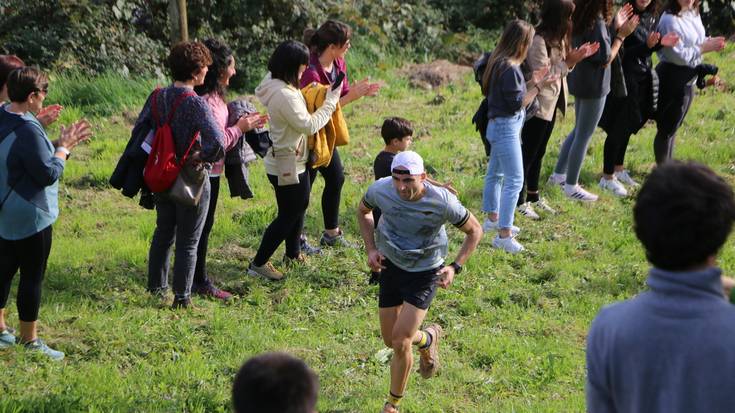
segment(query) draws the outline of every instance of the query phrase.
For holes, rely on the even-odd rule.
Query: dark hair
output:
[[[234,58],[231,49],[223,43],[215,39],[210,39],[203,40],[203,43],[211,53],[212,62],[208,68],[203,85],[195,86],[195,90],[198,95],[204,95],[214,93],[222,97],[226,94],[226,87],[220,83],[220,80],[227,70]]]
[[[608,26],[611,22],[613,10],[613,5],[612,0],[575,0],[575,7],[572,19],[573,21],[573,28],[572,33],[575,35],[581,35],[587,32],[593,28],[595,20],[601,15]]]
[[[536,31],[545,41],[550,46],[554,46],[561,49],[563,43],[567,45],[571,44],[569,37],[572,31],[572,15],[575,8],[573,0],[544,0],[541,10],[540,17],[540,23],[536,26]]]
[[[0,90],[4,86],[7,80],[8,75],[14,70],[25,65],[21,59],[14,55],[0,55]]]
[[[187,81],[193,79],[193,74],[199,70],[212,64],[212,57],[207,47],[203,43],[196,41],[191,42],[181,42],[173,46],[167,59],[168,66],[172,76],[175,81]]]
[[[268,64],[268,69],[271,73],[271,77],[275,79],[279,79],[297,88],[299,87],[299,69],[301,65],[308,65],[309,59],[309,52],[307,48],[303,43],[292,40],[281,42],[277,47],[270,58]]]
[[[328,20],[316,30],[312,29],[306,29],[303,36],[304,42],[311,50],[317,54],[321,54],[325,50],[332,44],[342,47],[351,37],[351,28],[346,24],[342,22],[334,20]]]
[[[735,220],[735,200],[732,189],[725,181],[706,166],[693,162],[684,163],[672,161],[657,167],[649,176],[641,188],[633,210],[636,235],[645,248],[648,260],[656,267],[667,270],[676,271],[688,270],[705,263],[708,257],[715,255],[726,241]]]
[[[389,117],[384,120],[381,129],[381,135],[386,145],[389,145],[393,139],[401,139],[407,136],[413,135],[413,131],[411,122],[403,118],[397,117]]]
[[[627,3],[630,3],[633,8],[634,12],[639,15],[646,13],[650,13],[653,17],[658,15],[659,7],[659,0],[652,0],[646,8],[641,12],[637,10],[636,4],[636,0],[627,0]]]
[[[666,12],[673,15],[678,15],[681,11],[681,7],[678,0],[669,0],[666,4],[663,9]],[[694,0],[694,5],[693,3],[692,9],[696,12],[694,13],[699,13],[700,4],[701,0]]]
[[[7,76],[7,84],[8,96],[11,102],[15,102],[20,103],[24,102],[28,99],[29,95],[35,92],[46,92],[48,88],[48,77],[39,70],[32,67],[23,66],[14,70]]]
[[[232,394],[233,406],[236,413],[312,413],[317,402],[318,390],[318,378],[314,373],[303,361],[288,354],[275,352],[260,355],[252,358],[243,365],[236,376],[233,385]]]

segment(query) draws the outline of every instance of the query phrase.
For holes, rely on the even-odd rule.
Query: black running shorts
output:
[[[442,266],[430,270],[418,272],[408,272],[396,266],[386,258],[383,262],[385,268],[380,273],[379,296],[379,307],[384,308],[393,307],[401,305],[405,302],[424,310],[428,309],[436,293],[438,276],[435,274]]]

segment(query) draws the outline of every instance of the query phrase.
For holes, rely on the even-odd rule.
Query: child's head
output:
[[[656,168],[649,176],[642,187],[633,210],[636,236],[644,246],[648,260],[656,267],[671,271],[686,271],[707,265],[725,243],[735,220],[735,199],[732,188],[725,181],[706,166],[696,163],[669,162]]]
[[[384,120],[381,130],[381,135],[386,145],[387,146],[391,146],[400,151],[406,150],[412,141],[413,130],[410,121],[399,117],[391,117]]]
[[[314,372],[301,360],[288,354],[275,352],[263,354],[252,358],[243,365],[234,380],[232,392],[235,413],[313,413],[317,402],[318,388],[318,379]]]
[[[507,25],[492,54],[489,59],[483,76],[482,89],[484,94],[487,95],[489,89],[493,71],[501,62],[505,61],[510,64],[519,65],[526,59],[527,53],[535,34],[535,30],[533,26],[524,20],[515,19]]]

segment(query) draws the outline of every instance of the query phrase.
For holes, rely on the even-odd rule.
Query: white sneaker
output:
[[[507,252],[515,254],[525,250],[522,244],[521,244],[515,240],[514,235],[506,238],[501,238],[498,234],[493,240],[491,245],[495,248],[502,249]]]
[[[614,177],[620,182],[625,185],[631,186],[632,187],[636,187],[640,186],[639,183],[632,179],[632,178],[627,170],[623,170],[625,171],[616,172],[614,173]]]
[[[533,220],[537,220],[541,218],[540,217],[534,210],[530,202],[527,202],[517,206],[516,210],[522,215],[526,216],[528,218]]]
[[[544,198],[540,198],[538,202],[532,203],[538,208],[552,215],[557,214],[557,211],[550,206],[548,204]]]
[[[548,183],[558,186],[562,186],[562,188],[565,184],[566,178],[566,174],[561,174],[553,173],[549,176]]]
[[[627,191],[623,185],[614,177],[608,180],[603,177],[599,183],[600,188],[611,191],[615,196],[620,197],[625,197],[628,195]]]
[[[585,190],[579,185],[571,185],[565,184],[564,189],[564,194],[569,198],[575,200],[586,202],[594,202],[598,199],[598,195],[589,192]]]
[[[496,232],[500,229],[499,226],[499,221],[494,222],[487,218],[485,218],[483,225],[483,231],[486,233],[495,231]],[[512,235],[516,235],[520,232],[520,228],[514,225],[511,227],[511,231]]]

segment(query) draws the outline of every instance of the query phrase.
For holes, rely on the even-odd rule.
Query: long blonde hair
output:
[[[488,60],[482,80],[482,91],[485,96],[491,88],[491,82],[494,82],[499,74],[494,74],[496,67],[500,67],[502,62],[506,62],[510,64],[521,64],[525,59],[535,33],[534,27],[524,20],[516,19],[508,24],[491,55]]]

